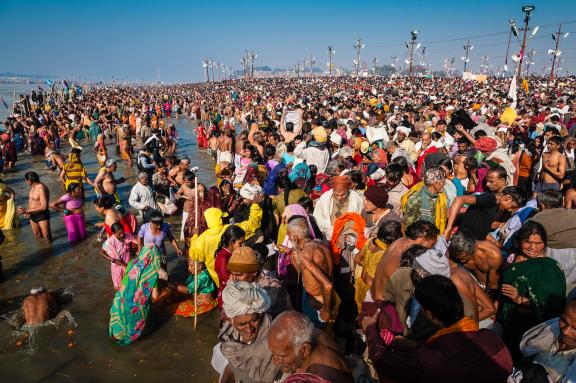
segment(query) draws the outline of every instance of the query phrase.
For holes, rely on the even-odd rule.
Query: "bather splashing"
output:
[[[63,307],[72,301],[74,295],[70,286],[58,291],[46,290],[43,287],[32,289],[29,295],[23,299],[22,307],[3,316],[8,325],[13,328],[11,340],[17,348],[22,348],[26,350],[26,355],[29,357],[35,354],[38,349],[38,344],[39,332],[44,328],[53,327],[58,329],[66,327],[68,336],[74,336],[74,328],[78,326],[69,310],[63,309]],[[75,343],[71,341],[68,347],[73,347]]]

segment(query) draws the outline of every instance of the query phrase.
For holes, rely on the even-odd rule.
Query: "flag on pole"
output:
[[[508,95],[508,97],[512,99],[513,101],[513,103],[511,105],[512,109],[516,107],[517,99],[517,83],[516,76],[513,76],[513,77],[510,84]]]
[[[46,80],[46,83],[48,86],[52,86],[53,85],[53,81],[50,80]]]
[[[9,107],[5,100],[4,101],[3,97],[0,96],[0,100],[1,100],[6,109],[9,109]]]

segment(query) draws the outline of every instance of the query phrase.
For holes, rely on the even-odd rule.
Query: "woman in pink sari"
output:
[[[137,248],[137,243],[135,237],[130,233],[125,233],[123,226],[117,222],[111,225],[111,229],[113,234],[105,241],[100,252],[100,254],[111,262],[111,273],[113,284],[116,291],[120,288],[126,267],[131,258],[132,250]]]

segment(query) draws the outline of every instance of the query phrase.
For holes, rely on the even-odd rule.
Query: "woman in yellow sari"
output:
[[[381,258],[387,250],[389,245],[397,239],[402,237],[402,232],[401,223],[396,221],[385,221],[378,229],[376,238],[372,238],[366,243],[361,251],[355,256],[355,263],[359,266],[356,267],[355,284],[355,300],[360,312],[362,304],[372,284],[375,273]]]
[[[15,197],[15,193],[13,189],[6,185],[0,180],[0,229],[5,230],[10,230],[15,228],[19,226],[19,221],[14,201]]]

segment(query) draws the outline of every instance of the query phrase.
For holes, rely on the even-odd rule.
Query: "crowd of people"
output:
[[[564,78],[551,82],[534,76],[514,96],[509,93],[511,79],[491,78],[482,83],[451,78],[310,78],[244,80],[168,86],[134,86],[66,87],[61,94],[42,92],[21,97],[1,136],[4,171],[13,171],[20,155],[42,155],[62,185],[62,194],[54,200],[36,172],[23,174],[30,187],[28,207],[16,207],[11,186],[0,182],[0,225],[8,231],[27,218],[37,239],[51,242],[51,209],[62,215],[70,243],[87,239],[85,188],[92,187],[97,197],[91,205],[102,217],[100,228],[101,255],[111,263],[111,289],[117,290],[110,310],[109,335],[114,344],[130,345],[148,332],[155,309],[190,318],[218,309],[220,321],[211,363],[223,382],[554,382],[576,382],[576,223],[576,162],[576,78]],[[190,160],[178,152],[179,135],[193,135],[204,154],[214,159],[215,185],[205,185]],[[23,308],[28,323],[38,323],[52,315],[49,303],[33,306],[46,291],[39,289]],[[177,256],[188,257],[185,281],[169,274],[167,241]],[[116,188],[127,180],[114,174],[120,162],[138,176],[127,196]],[[82,157],[95,155],[101,170],[92,178],[82,163]],[[190,118],[198,125],[194,131],[176,131],[175,119]]]

